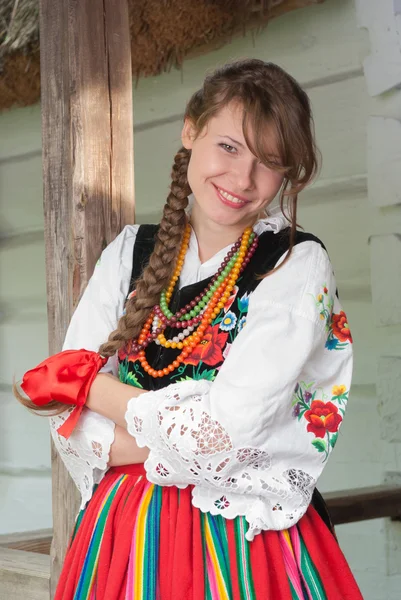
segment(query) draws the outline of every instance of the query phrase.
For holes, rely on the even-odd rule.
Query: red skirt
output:
[[[175,487],[161,487],[147,482],[142,464],[110,469],[95,491],[93,497],[78,517],[57,589],[55,600],[299,600],[361,600],[362,596],[336,540],[312,506],[298,523],[286,531],[266,531],[256,536],[253,542],[246,541],[247,524],[243,516],[231,520],[201,512],[191,504],[191,487],[181,490]]]

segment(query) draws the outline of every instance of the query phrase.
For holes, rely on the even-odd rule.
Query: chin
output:
[[[241,226],[245,229],[248,223],[245,224],[246,219],[238,217],[230,216],[231,215],[226,215],[219,218],[213,217],[213,221],[220,226],[233,227],[237,227]]]

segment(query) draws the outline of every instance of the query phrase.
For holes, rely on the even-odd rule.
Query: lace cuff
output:
[[[76,427],[70,437],[66,439],[58,434],[57,430],[68,417],[73,407],[50,419],[51,434],[56,447],[65,465],[81,495],[81,509],[89,501],[92,495],[94,485],[100,483],[108,469],[110,448],[114,440],[115,425],[112,421],[85,408]]]
[[[206,409],[211,383],[204,381],[185,381],[151,393],[129,400],[126,416],[128,432],[136,438],[138,446],[150,448],[150,453],[145,465],[148,480],[158,485],[184,488],[191,484],[195,486],[192,492],[193,505],[205,512],[230,518],[244,515],[250,526],[245,538],[250,541],[262,530],[288,528],[300,519],[308,507],[316,480],[300,469],[293,468],[283,472],[279,465],[273,466],[271,456],[262,449],[250,446],[242,447],[236,446],[226,429],[212,417],[210,409]]]

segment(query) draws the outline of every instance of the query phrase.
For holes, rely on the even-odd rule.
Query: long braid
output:
[[[187,174],[190,152],[182,147],[175,157],[172,172],[171,190],[164,207],[163,215],[158,232],[155,247],[150,257],[149,262],[142,275],[136,284],[136,295],[127,302],[126,313],[119,321],[117,329],[110,334],[108,341],[100,347],[99,352],[104,356],[111,356],[127,342],[138,337],[141,329],[153,306],[159,302],[161,292],[167,285],[172,275],[187,221],[185,210],[188,204],[188,196],[191,192],[188,183]]]
[[[105,357],[109,357],[131,340],[137,337],[151,309],[160,299],[160,294],[171,278],[187,221],[185,210],[188,204],[188,196],[191,192],[187,178],[187,170],[191,152],[182,147],[175,157],[171,175],[172,179],[170,190],[164,209],[154,250],[150,257],[149,263],[136,285],[136,295],[127,302],[126,313],[119,321],[116,330],[110,334],[109,339],[99,348],[99,352]],[[14,382],[13,389],[14,395],[25,407],[38,414],[53,415],[61,414],[66,408],[65,404],[55,401],[41,407],[36,406],[31,400],[21,393],[19,386]]]

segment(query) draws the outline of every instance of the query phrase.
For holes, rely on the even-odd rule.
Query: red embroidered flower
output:
[[[132,353],[130,349],[131,345],[128,341],[122,348],[118,350],[118,357],[121,362],[125,360],[128,357],[129,362],[135,362],[139,357],[139,353]]]
[[[352,337],[345,312],[343,310],[338,314],[332,314],[332,327],[333,335],[341,341],[339,342],[346,342],[348,341],[352,343]]]
[[[192,353],[188,356],[184,362],[187,364],[197,365],[201,361],[208,365],[213,366],[224,360],[222,351],[227,341],[228,334],[224,332],[219,333],[219,326],[218,324],[213,327],[209,326],[204,335],[202,340],[194,349]]]
[[[316,437],[323,438],[325,437],[327,431],[331,433],[337,432],[342,419],[341,415],[339,414],[336,406],[331,402],[324,402],[321,400],[314,400],[311,405],[311,408],[305,412],[304,417],[309,423],[306,431],[314,433]]]

